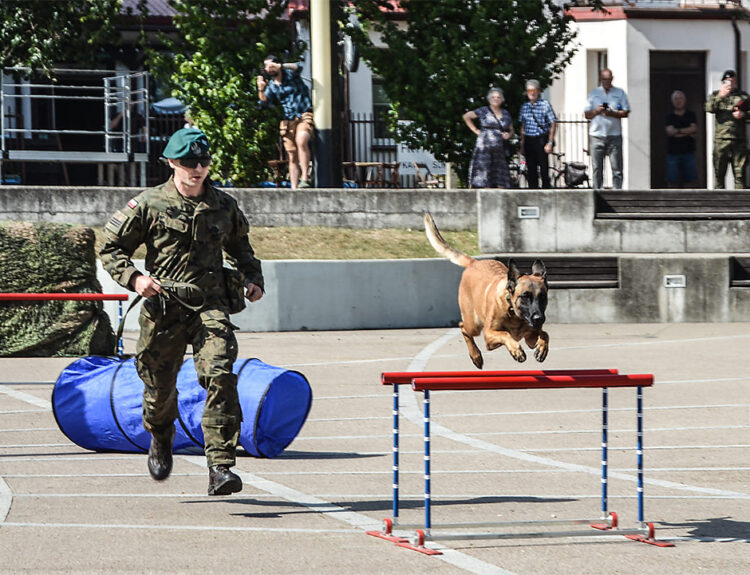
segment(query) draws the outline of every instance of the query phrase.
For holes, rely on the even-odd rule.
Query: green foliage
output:
[[[491,86],[501,87],[505,94],[505,106],[515,119],[525,98],[524,85],[527,79],[536,78],[545,87],[562,72],[576,49],[570,45],[576,34],[569,25],[570,18],[554,0],[443,0],[436,2],[402,0],[405,22],[393,19],[393,3],[388,0],[371,0],[352,3],[362,26],[361,30],[350,27],[346,28],[359,45],[362,56],[374,71],[384,79],[384,88],[397,117],[411,122],[394,124],[395,138],[411,147],[422,147],[432,152],[438,160],[453,162],[460,176],[465,180],[476,138],[460,119],[463,113],[486,104],[486,93]],[[368,36],[372,32],[379,33],[381,44],[375,45]]]
[[[22,222],[2,221],[0,225],[0,269],[4,270],[0,278],[0,292],[21,293],[101,293],[101,287],[96,278],[96,256],[94,250],[94,231],[88,227],[42,222]],[[115,336],[101,302],[87,301],[52,301],[48,302],[0,302],[0,357],[69,356],[113,353]]]
[[[293,31],[293,24],[282,17],[286,2],[282,0],[171,0],[171,4],[177,11],[174,21],[178,35],[177,40],[164,39],[170,54],[153,55],[151,70],[169,83],[173,95],[186,104],[196,125],[207,134],[212,146],[212,177],[230,181],[237,185],[253,185],[268,175],[267,160],[275,158],[278,135],[279,110],[258,110],[256,80],[266,54],[272,53],[292,62],[297,54],[288,55]]]
[[[111,43],[115,35],[114,21],[122,6],[121,0],[2,0],[0,4],[0,61],[3,67],[29,67],[35,70],[48,71],[57,62],[73,62],[77,64],[94,66],[104,55],[100,47]]]

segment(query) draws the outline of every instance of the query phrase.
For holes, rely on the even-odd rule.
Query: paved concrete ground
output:
[[[364,534],[391,514],[391,395],[378,381],[382,370],[472,369],[460,334],[454,329],[240,334],[241,357],[258,357],[269,363],[305,372],[316,395],[310,416],[299,437],[282,456],[272,460],[243,457],[237,462],[246,488],[234,497],[207,498],[207,476],[203,456],[177,456],[173,476],[161,485],[149,479],[144,455],[89,453],[70,443],[57,427],[49,405],[52,383],[70,359],[4,359],[0,368],[0,572],[79,573],[375,573],[398,572],[554,574],[595,573],[725,574],[750,572],[750,379],[747,356],[750,342],[750,324],[550,325],[551,351],[544,368],[617,368],[624,373],[655,373],[656,387],[645,390],[646,520],[655,523],[657,538],[676,543],[674,548],[658,548],[617,537],[440,541],[444,554],[431,558]],[[433,392],[433,523],[597,517],[600,509],[600,392],[596,390]],[[617,511],[623,528],[636,526],[635,390],[610,390],[610,510]],[[404,389],[402,404],[402,521],[422,520],[422,425],[417,395]],[[486,354],[486,369],[516,369],[505,349]],[[126,347],[133,348],[135,334],[129,333]],[[537,367],[532,358],[523,367]]]

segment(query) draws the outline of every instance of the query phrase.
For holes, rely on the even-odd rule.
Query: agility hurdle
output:
[[[392,518],[384,519],[382,531],[368,531],[367,534],[391,541],[400,546],[431,555],[442,553],[424,546],[425,541],[483,539],[601,536],[605,534],[624,536],[633,540],[664,547],[674,544],[655,540],[653,523],[644,523],[643,456],[643,412],[642,387],[653,386],[653,374],[621,375],[616,369],[593,369],[589,370],[531,370],[472,372],[386,372],[381,374],[382,385],[391,385],[393,390],[393,501]],[[601,518],[561,519],[538,521],[447,523],[433,525],[431,513],[430,420],[430,391],[525,389],[550,389],[555,388],[602,388],[602,433]],[[636,387],[637,433],[637,479],[638,527],[633,529],[619,529],[617,513],[608,511],[608,387]],[[411,385],[412,389],[423,393],[424,424],[424,524],[399,523],[399,385]],[[596,530],[541,531],[520,533],[504,532],[462,532],[432,533],[437,529],[457,529],[562,524],[587,524]],[[394,528],[415,530],[411,540],[393,533]]]
[[[0,301],[118,301],[118,323],[122,322],[123,314],[123,302],[129,299],[129,294],[111,294],[89,293],[66,293],[0,293]],[[121,337],[118,341],[118,352],[121,356],[123,352],[123,345]]]

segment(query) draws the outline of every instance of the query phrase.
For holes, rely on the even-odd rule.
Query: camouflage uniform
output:
[[[745,188],[745,170],[747,158],[747,150],[745,120],[736,120],[732,114],[736,106],[746,99],[750,105],[750,96],[743,91],[735,90],[725,98],[720,98],[717,91],[713,92],[706,103],[705,108],[707,112],[715,114],[715,127],[713,156],[714,174],[714,188],[719,189],[724,189],[724,180],[728,164],[732,164],[735,182],[735,188]]]
[[[193,311],[172,300],[165,301],[156,296],[144,301],[139,321],[141,330],[137,345],[136,364],[138,372],[145,385],[143,407],[144,426],[154,437],[171,442],[177,410],[176,378],[188,343],[192,345],[199,384],[207,391],[202,423],[208,465],[233,465],[242,416],[236,389],[237,379],[231,370],[239,352],[233,326],[229,319],[229,303],[223,265],[223,249],[232,265],[244,275],[245,284],[251,282],[263,288],[261,265],[248,241],[249,224],[232,196],[205,183],[204,194],[195,200],[180,195],[171,177],[165,184],[146,190],[131,200],[125,208],[116,212],[105,227],[106,242],[101,251],[102,266],[120,285],[132,289],[130,282],[138,272],[130,259],[138,245],[146,244],[145,267],[155,278],[193,283],[201,288],[206,299],[199,311]]]

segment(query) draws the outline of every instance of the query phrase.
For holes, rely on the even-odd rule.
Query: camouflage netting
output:
[[[93,231],[87,227],[61,224],[0,221],[0,292],[39,293],[59,292],[78,293],[101,293],[101,286],[96,278],[96,262]],[[40,301],[36,302],[0,302],[0,357],[82,356],[95,354],[110,355],[114,347],[115,337],[109,319],[103,309],[102,302],[86,301]]]

